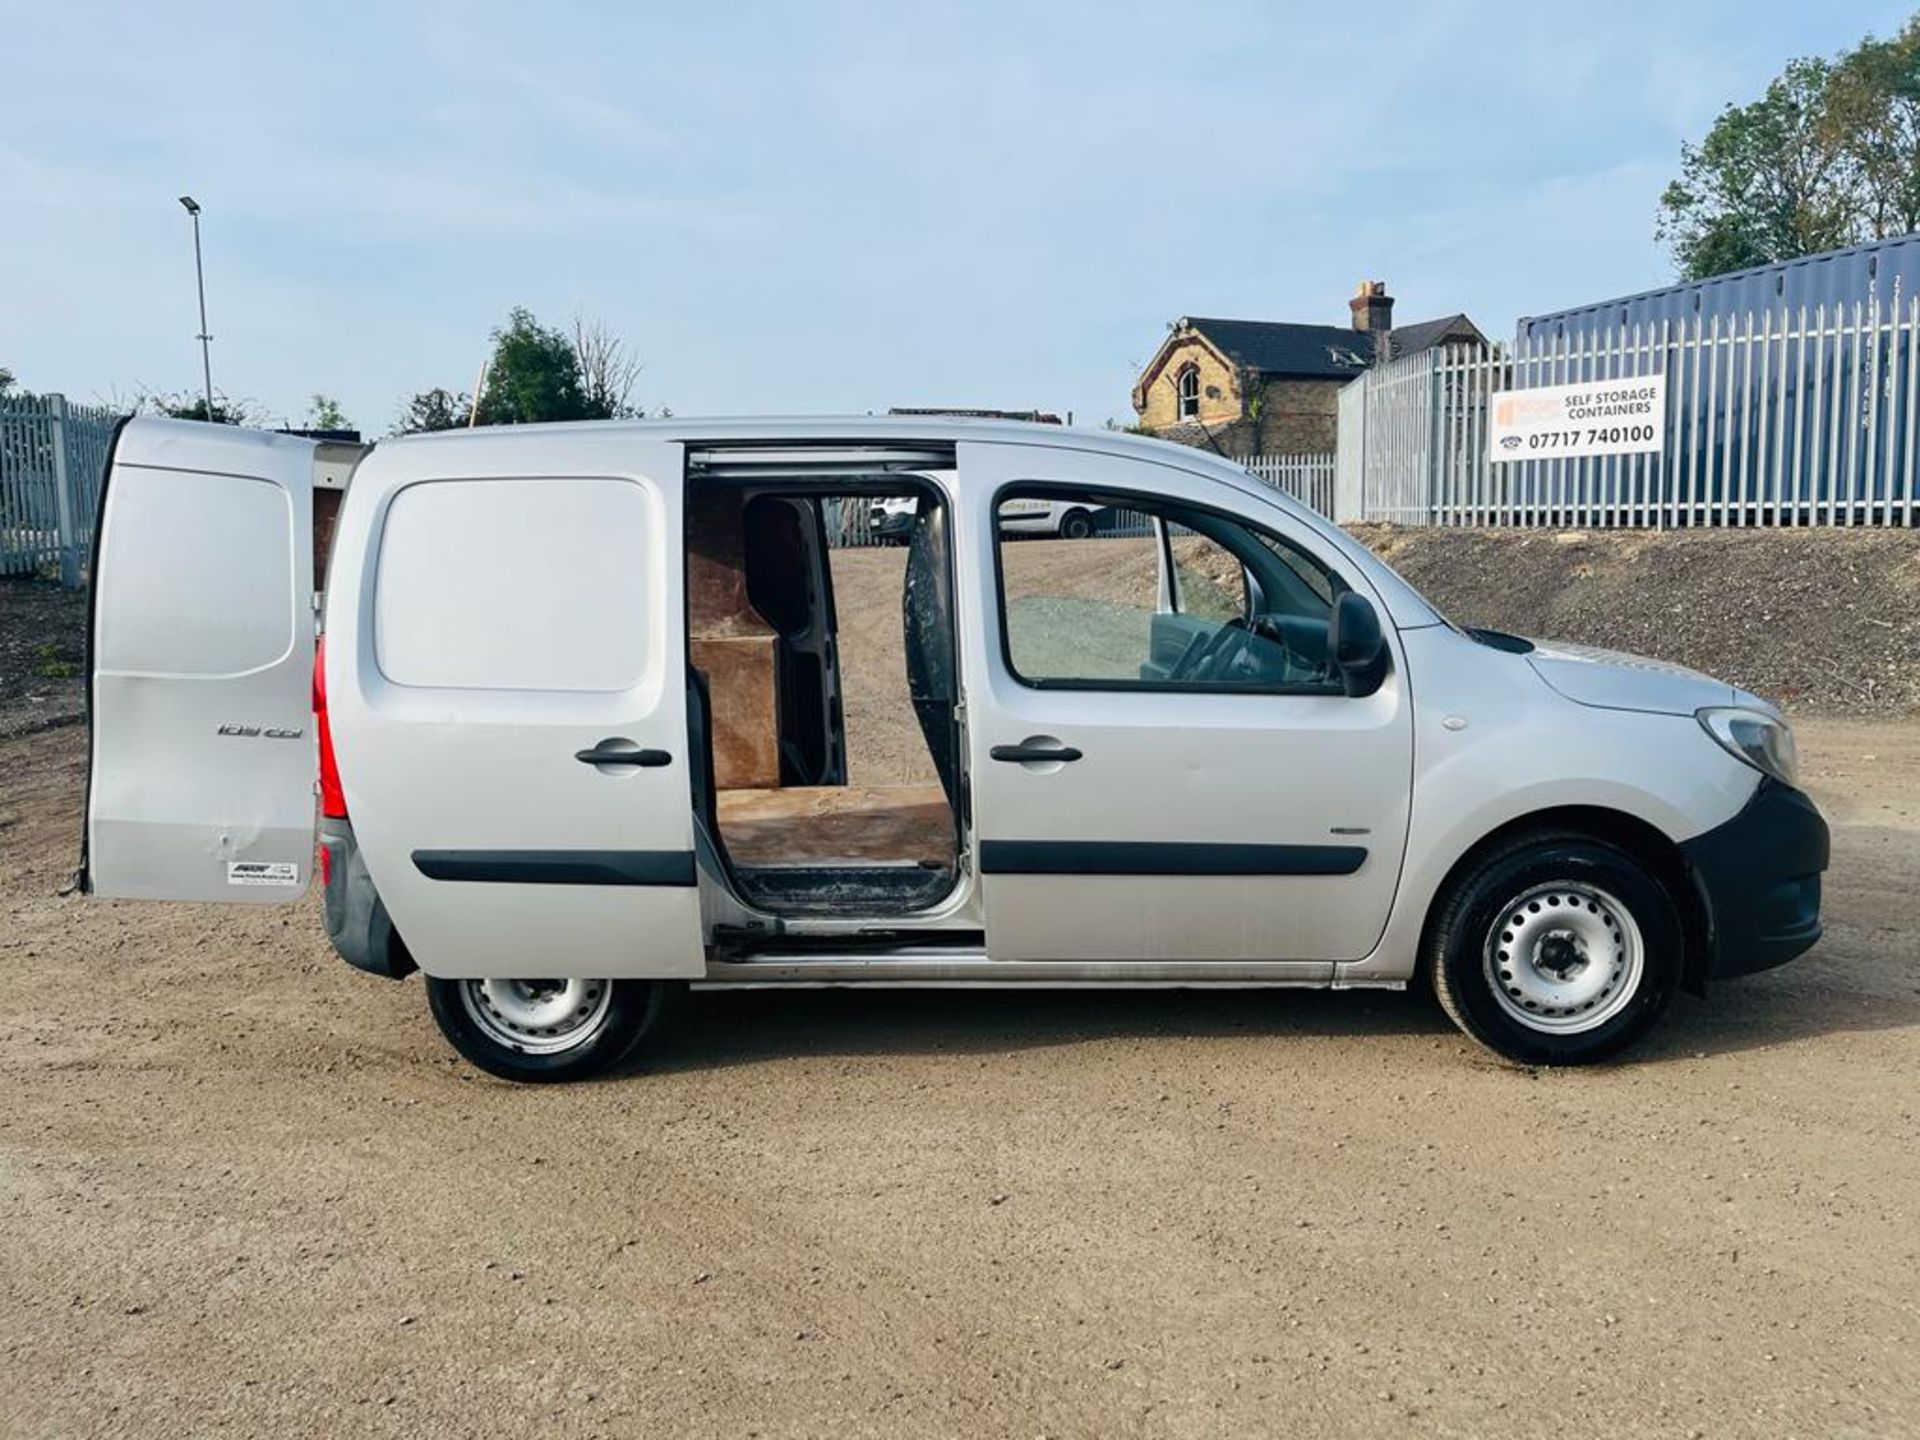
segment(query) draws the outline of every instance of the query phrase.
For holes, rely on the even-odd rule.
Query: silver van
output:
[[[1007,422],[905,417],[634,422],[473,430],[387,441],[354,458],[343,500],[325,477],[343,468],[311,440],[145,418],[123,427],[110,462],[93,571],[90,774],[82,879],[95,896],[289,904],[320,874],[328,935],[354,967],[397,979],[419,970],[442,1032],[475,1065],[517,1080],[562,1080],[602,1071],[639,1045],[681,986],[1431,986],[1463,1031],[1514,1061],[1567,1065],[1610,1057],[1650,1027],[1677,990],[1783,963],[1816,942],[1828,830],[1796,781],[1792,734],[1771,704],[1702,675],[1648,660],[1458,628],[1346,533],[1221,458],[1132,437]],[[834,547],[824,516],[885,500],[911,514],[902,546],[855,552]],[[1043,505],[1106,517],[1089,539],[1019,539],[1004,522]],[[856,580],[869,605],[857,624],[844,593]]]

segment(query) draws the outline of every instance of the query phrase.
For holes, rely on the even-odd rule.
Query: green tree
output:
[[[1832,68],[1824,60],[1795,59],[1760,99],[1748,105],[1726,107],[1699,146],[1683,145],[1681,174],[1662,194],[1658,235],[1669,244],[1684,278],[1698,278],[1838,247],[1856,238],[1857,189],[1825,116],[1824,103]]]
[[[1724,109],[1700,144],[1682,146],[1681,173],[1661,195],[1657,233],[1669,246],[1683,278],[1694,279],[1920,229],[1920,16],[1887,41],[1868,39],[1834,59],[1802,58],[1791,61],[1757,101]]]
[[[576,318],[572,335],[542,325],[525,307],[511,309],[506,325],[491,332],[492,349],[476,410],[469,396],[438,387],[413,395],[395,419],[392,434],[406,434],[460,428],[469,424],[498,425],[571,420],[638,417],[644,413],[630,398],[642,367],[623,342],[601,325]]]
[[[310,404],[303,428],[319,430],[349,430],[353,428],[352,423],[345,414],[336,399],[317,392],[312,395]]]
[[[1858,178],[1865,230],[1876,237],[1920,230],[1920,19],[1918,15],[1890,40],[1878,41],[1870,38],[1835,64],[1827,87],[1823,119],[1831,144],[1847,153]]]
[[[417,394],[409,400],[394,423],[392,433],[398,435],[422,433],[462,428],[468,424],[472,403],[470,395],[437,387]]]
[[[236,400],[216,391],[210,411],[205,396],[143,390],[139,391],[135,407],[136,413],[156,413],[175,419],[198,420],[237,426],[252,426],[261,418],[250,401]]]
[[[517,424],[594,418],[582,389],[578,360],[571,339],[559,330],[543,327],[525,307],[514,307],[506,326],[493,332],[494,349],[478,404],[478,423],[486,425]]]

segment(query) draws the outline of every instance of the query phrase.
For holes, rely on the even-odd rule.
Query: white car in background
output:
[[[999,517],[999,528],[1009,534],[1050,535],[1068,539],[1085,539],[1092,535],[1110,512],[1110,507],[1019,496],[1003,502]]]
[[[1023,535],[1047,535],[1070,539],[1084,539],[1093,535],[1105,521],[1111,507],[1021,497],[1005,502],[999,521],[1002,532]],[[912,496],[890,496],[873,500],[869,509],[868,534],[872,539],[904,542],[912,530],[918,501]]]

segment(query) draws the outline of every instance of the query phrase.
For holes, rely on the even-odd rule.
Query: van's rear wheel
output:
[[[588,1078],[619,1064],[658,1023],[670,991],[667,982],[570,978],[500,979],[445,979],[426,977],[429,1007],[442,1033],[467,1060],[489,1073],[515,1081],[550,1082]]]
[[[1468,1035],[1507,1058],[1530,1064],[1573,1065],[1607,1059],[1643,1035],[1669,1004],[1683,969],[1684,933],[1674,902],[1661,882],[1624,850],[1595,839],[1561,832],[1521,837],[1489,854],[1458,879],[1442,903],[1425,958],[1442,1007]]]
[[[1092,535],[1095,527],[1092,516],[1084,510],[1075,509],[1068,512],[1062,519],[1059,525],[1059,533],[1064,539],[1085,539]]]

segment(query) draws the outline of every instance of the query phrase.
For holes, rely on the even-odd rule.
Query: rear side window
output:
[[[106,672],[203,677],[232,676],[267,668],[285,657],[295,640],[294,605],[305,601],[294,594],[293,516],[289,494],[271,481],[227,475],[153,469],[129,465],[116,469],[111,497],[114,514],[99,567],[102,605],[114,622],[101,628],[98,664]]]
[[[391,683],[411,687],[612,692],[635,687],[657,655],[661,618],[656,577],[661,541],[657,508],[648,490],[622,479],[491,479],[430,481],[407,486],[393,497],[382,529],[375,592],[374,635],[379,670]]]

